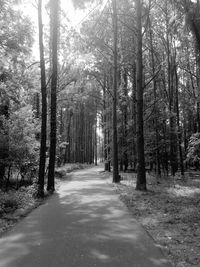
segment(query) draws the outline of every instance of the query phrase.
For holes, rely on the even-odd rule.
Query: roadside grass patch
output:
[[[180,179],[180,175],[173,177],[169,176],[161,179],[158,184],[153,174],[147,174],[147,192],[135,191],[136,181],[136,173],[121,173],[122,179],[121,183],[114,186],[120,195],[121,200],[125,203],[133,215],[146,229],[150,233],[154,239],[163,249],[166,254],[176,267],[185,267],[200,266],[200,173],[195,172],[186,173],[184,179]]]

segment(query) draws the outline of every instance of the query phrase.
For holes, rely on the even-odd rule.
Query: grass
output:
[[[172,177],[166,177],[160,181],[158,185],[154,176],[147,174],[147,182],[148,192],[135,191],[136,181],[136,174],[132,173],[123,173],[120,175],[124,178],[119,185],[115,185],[118,192],[122,200],[128,207],[134,216],[146,229],[152,236],[156,242],[160,244],[166,254],[176,267],[185,267],[200,266],[200,173],[194,172],[187,172],[183,181],[180,176]]]

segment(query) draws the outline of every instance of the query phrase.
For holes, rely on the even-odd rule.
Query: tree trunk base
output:
[[[113,183],[120,183],[121,179],[121,176],[119,174],[118,177],[113,177]]]
[[[142,184],[137,184],[136,186],[136,190],[141,191],[147,191],[146,183]]]
[[[38,198],[44,198],[44,190],[40,188],[38,188],[36,196]]]
[[[53,187],[47,187],[47,190],[49,194],[53,194],[55,190],[55,188]]]

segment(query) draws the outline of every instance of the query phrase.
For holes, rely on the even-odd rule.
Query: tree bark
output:
[[[145,162],[144,151],[144,142],[143,121],[143,68],[142,47],[142,4],[140,0],[136,1],[136,2],[137,25],[137,53],[136,78],[137,90],[136,94],[137,100],[137,156],[138,160],[137,165],[137,175],[136,190],[147,191],[146,184]]]
[[[156,154],[156,174],[157,182],[159,182],[159,179],[161,175],[160,160],[160,156],[159,141],[158,122],[158,116],[157,97],[157,81],[155,75],[155,65],[154,52],[153,39],[153,35],[152,31],[151,22],[149,18],[149,27],[150,43],[151,51],[152,69],[152,76],[154,77],[153,84],[153,90],[155,106],[155,117],[153,122],[155,130],[155,144],[156,150],[155,148]]]
[[[98,155],[97,146],[97,100],[95,100],[95,109],[96,107],[95,114],[95,118],[94,133],[94,158],[95,166],[97,166],[98,157],[97,153]]]
[[[128,134],[128,108],[127,104],[128,96],[128,70],[125,68],[124,67],[123,74],[123,84],[124,82],[123,89],[124,102],[123,105],[123,120],[124,124],[123,135],[123,158],[124,172],[126,172],[128,168],[128,144],[127,140]]]
[[[132,147],[133,159],[132,157],[133,163],[133,168],[136,169],[137,159],[137,148],[136,141],[137,125],[136,102],[136,64],[135,59],[132,66],[132,76],[133,74],[132,81],[132,120],[133,136]]]
[[[41,127],[40,148],[39,172],[38,179],[38,195],[43,197],[44,193],[44,179],[45,175],[46,155],[46,150],[47,120],[47,99],[46,78],[45,64],[44,55],[43,35],[42,14],[42,0],[39,0],[38,5],[38,17],[39,37],[40,58],[41,83],[41,90],[42,102]]]
[[[179,155],[180,163],[181,175],[184,176],[184,171],[183,154],[181,144],[182,138],[180,122],[180,118],[179,105],[179,100],[178,83],[178,79],[177,66],[175,66],[175,72],[176,88],[176,106],[177,120],[178,136],[178,141]]]
[[[59,1],[50,0],[50,5],[51,10],[52,42],[52,67],[51,88],[51,120],[50,145],[50,153],[49,164],[48,181],[47,190],[51,192],[55,191],[55,187],[54,174],[55,170],[56,150],[56,131],[57,127],[56,123],[57,101],[57,78],[58,50],[58,19]]]
[[[113,20],[114,42],[113,53],[114,61],[113,80],[113,91],[112,120],[113,139],[112,140],[112,154],[113,174],[113,183],[118,183],[120,182],[120,178],[118,168],[118,150],[117,131],[117,84],[117,38],[118,40],[117,31],[118,30],[117,23],[117,6],[116,0],[114,0],[112,1],[113,9]]]
[[[9,156],[9,130],[4,128],[3,122],[2,120],[3,116],[7,121],[9,118],[9,101],[8,99],[2,100],[4,99],[0,99],[1,100],[0,107],[0,129],[4,131],[2,132],[0,132],[0,181],[2,181],[4,177],[7,165],[7,163],[6,162]],[[1,94],[0,92],[0,96],[1,98]]]
[[[106,112],[107,112],[106,107],[106,75],[104,72],[103,92],[103,117],[102,115],[103,121],[103,138],[104,136],[103,141],[104,163],[104,170],[107,171],[108,169],[108,162],[107,147],[108,143],[107,145],[107,129],[106,125],[107,121],[107,117]]]

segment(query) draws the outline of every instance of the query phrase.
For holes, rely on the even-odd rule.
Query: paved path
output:
[[[71,176],[71,181],[63,182],[57,193],[48,199],[46,203],[42,205],[31,213],[14,227],[14,228],[0,239],[0,267],[109,267],[156,267],[158,266],[167,267],[171,266],[164,257],[161,251],[154,243],[152,239],[145,231],[132,217],[125,206],[120,201],[111,184],[107,184],[104,179],[105,175],[101,173],[99,168],[93,168],[74,172]]]

